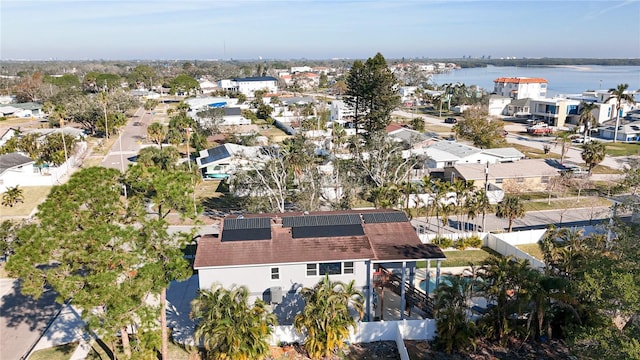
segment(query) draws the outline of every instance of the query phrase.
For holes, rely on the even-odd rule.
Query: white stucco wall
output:
[[[271,287],[281,287],[284,295],[289,291],[293,290],[297,290],[303,287],[312,287],[324,277],[320,275],[314,276],[307,276],[306,267],[307,263],[291,263],[289,264],[282,264],[247,266],[222,267],[202,269],[199,270],[199,287],[202,289],[210,289],[214,283],[220,283],[224,288],[229,288],[235,285],[239,285],[247,286],[250,292],[252,299],[261,298],[264,292]],[[348,282],[352,280],[356,280],[356,285],[359,289],[366,285],[366,266],[364,260],[353,260],[354,264],[354,274],[330,275],[331,280],[336,281]],[[279,267],[279,280],[271,280],[271,268]]]

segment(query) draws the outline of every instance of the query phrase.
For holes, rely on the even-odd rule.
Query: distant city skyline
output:
[[[0,5],[0,59],[61,60],[197,59],[297,59],[366,58],[381,52],[386,58],[453,58],[490,56],[494,59],[507,57],[616,58],[640,58],[640,0],[616,1],[517,1],[351,0],[291,0],[287,1],[227,0],[95,0],[91,1],[51,0],[1,0]]]

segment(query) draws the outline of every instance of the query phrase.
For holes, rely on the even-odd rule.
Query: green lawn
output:
[[[23,190],[24,202],[19,202],[12,207],[4,206],[0,206],[2,216],[13,217],[28,217],[34,209],[46,198],[50,191],[51,187],[49,186],[32,186],[28,187],[18,187]]]
[[[524,202],[525,211],[536,211],[543,210],[562,209],[579,208],[605,206],[611,206],[611,201],[602,198],[586,197],[577,198],[558,200],[551,200],[549,205],[546,200]]]
[[[606,150],[606,154],[612,156],[621,156],[640,155],[640,143],[605,143]]]
[[[532,159],[559,159],[561,156],[558,154],[550,152],[545,154],[543,150],[519,144],[509,143],[508,146],[515,148],[521,152],[526,156]]]
[[[70,358],[72,354],[78,346],[78,342],[74,342],[50,348],[39,350],[32,353],[32,355],[28,358],[31,360],[66,360]]]
[[[537,259],[542,260],[543,260],[543,253],[541,249],[540,248],[539,244],[535,243],[531,243],[533,244],[529,244],[517,245],[516,247],[521,250],[526,252]]]
[[[468,266],[470,262],[474,265],[483,265],[491,255],[502,256],[491,249],[483,247],[482,249],[478,249],[459,251],[443,251],[447,259],[441,263],[441,267],[453,267]],[[417,268],[426,268],[426,261],[417,261]],[[432,263],[432,267],[436,265]]]

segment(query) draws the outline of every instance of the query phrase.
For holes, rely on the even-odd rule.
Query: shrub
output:
[[[483,244],[482,240],[478,235],[474,235],[469,237],[464,240],[466,245],[466,246],[476,248],[481,248]]]
[[[463,238],[459,238],[459,239],[455,241],[454,246],[457,250],[464,250],[466,249],[468,245],[467,243],[467,239]]]
[[[432,240],[432,243],[436,245],[442,249],[445,249],[453,246],[453,242],[450,238],[438,236]]]

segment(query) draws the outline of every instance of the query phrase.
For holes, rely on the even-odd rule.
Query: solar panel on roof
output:
[[[224,145],[209,149],[207,151],[208,154],[207,157],[201,160],[201,164],[208,164],[218,160],[230,157],[230,155],[227,149]]]
[[[270,218],[266,217],[260,217],[258,218],[244,218],[228,219],[224,219],[224,224],[223,229],[226,230],[254,229],[270,228]]]
[[[221,240],[222,242],[235,241],[267,240],[271,239],[271,228],[254,228],[252,229],[223,229]]]
[[[382,223],[405,222],[409,221],[405,213],[399,212],[381,212],[379,213],[366,213],[362,215],[364,222],[369,224],[372,223]]]
[[[299,216],[283,217],[283,227],[293,227],[325,226],[348,225],[360,225],[362,221],[358,214],[341,214],[339,215],[311,215]]]

